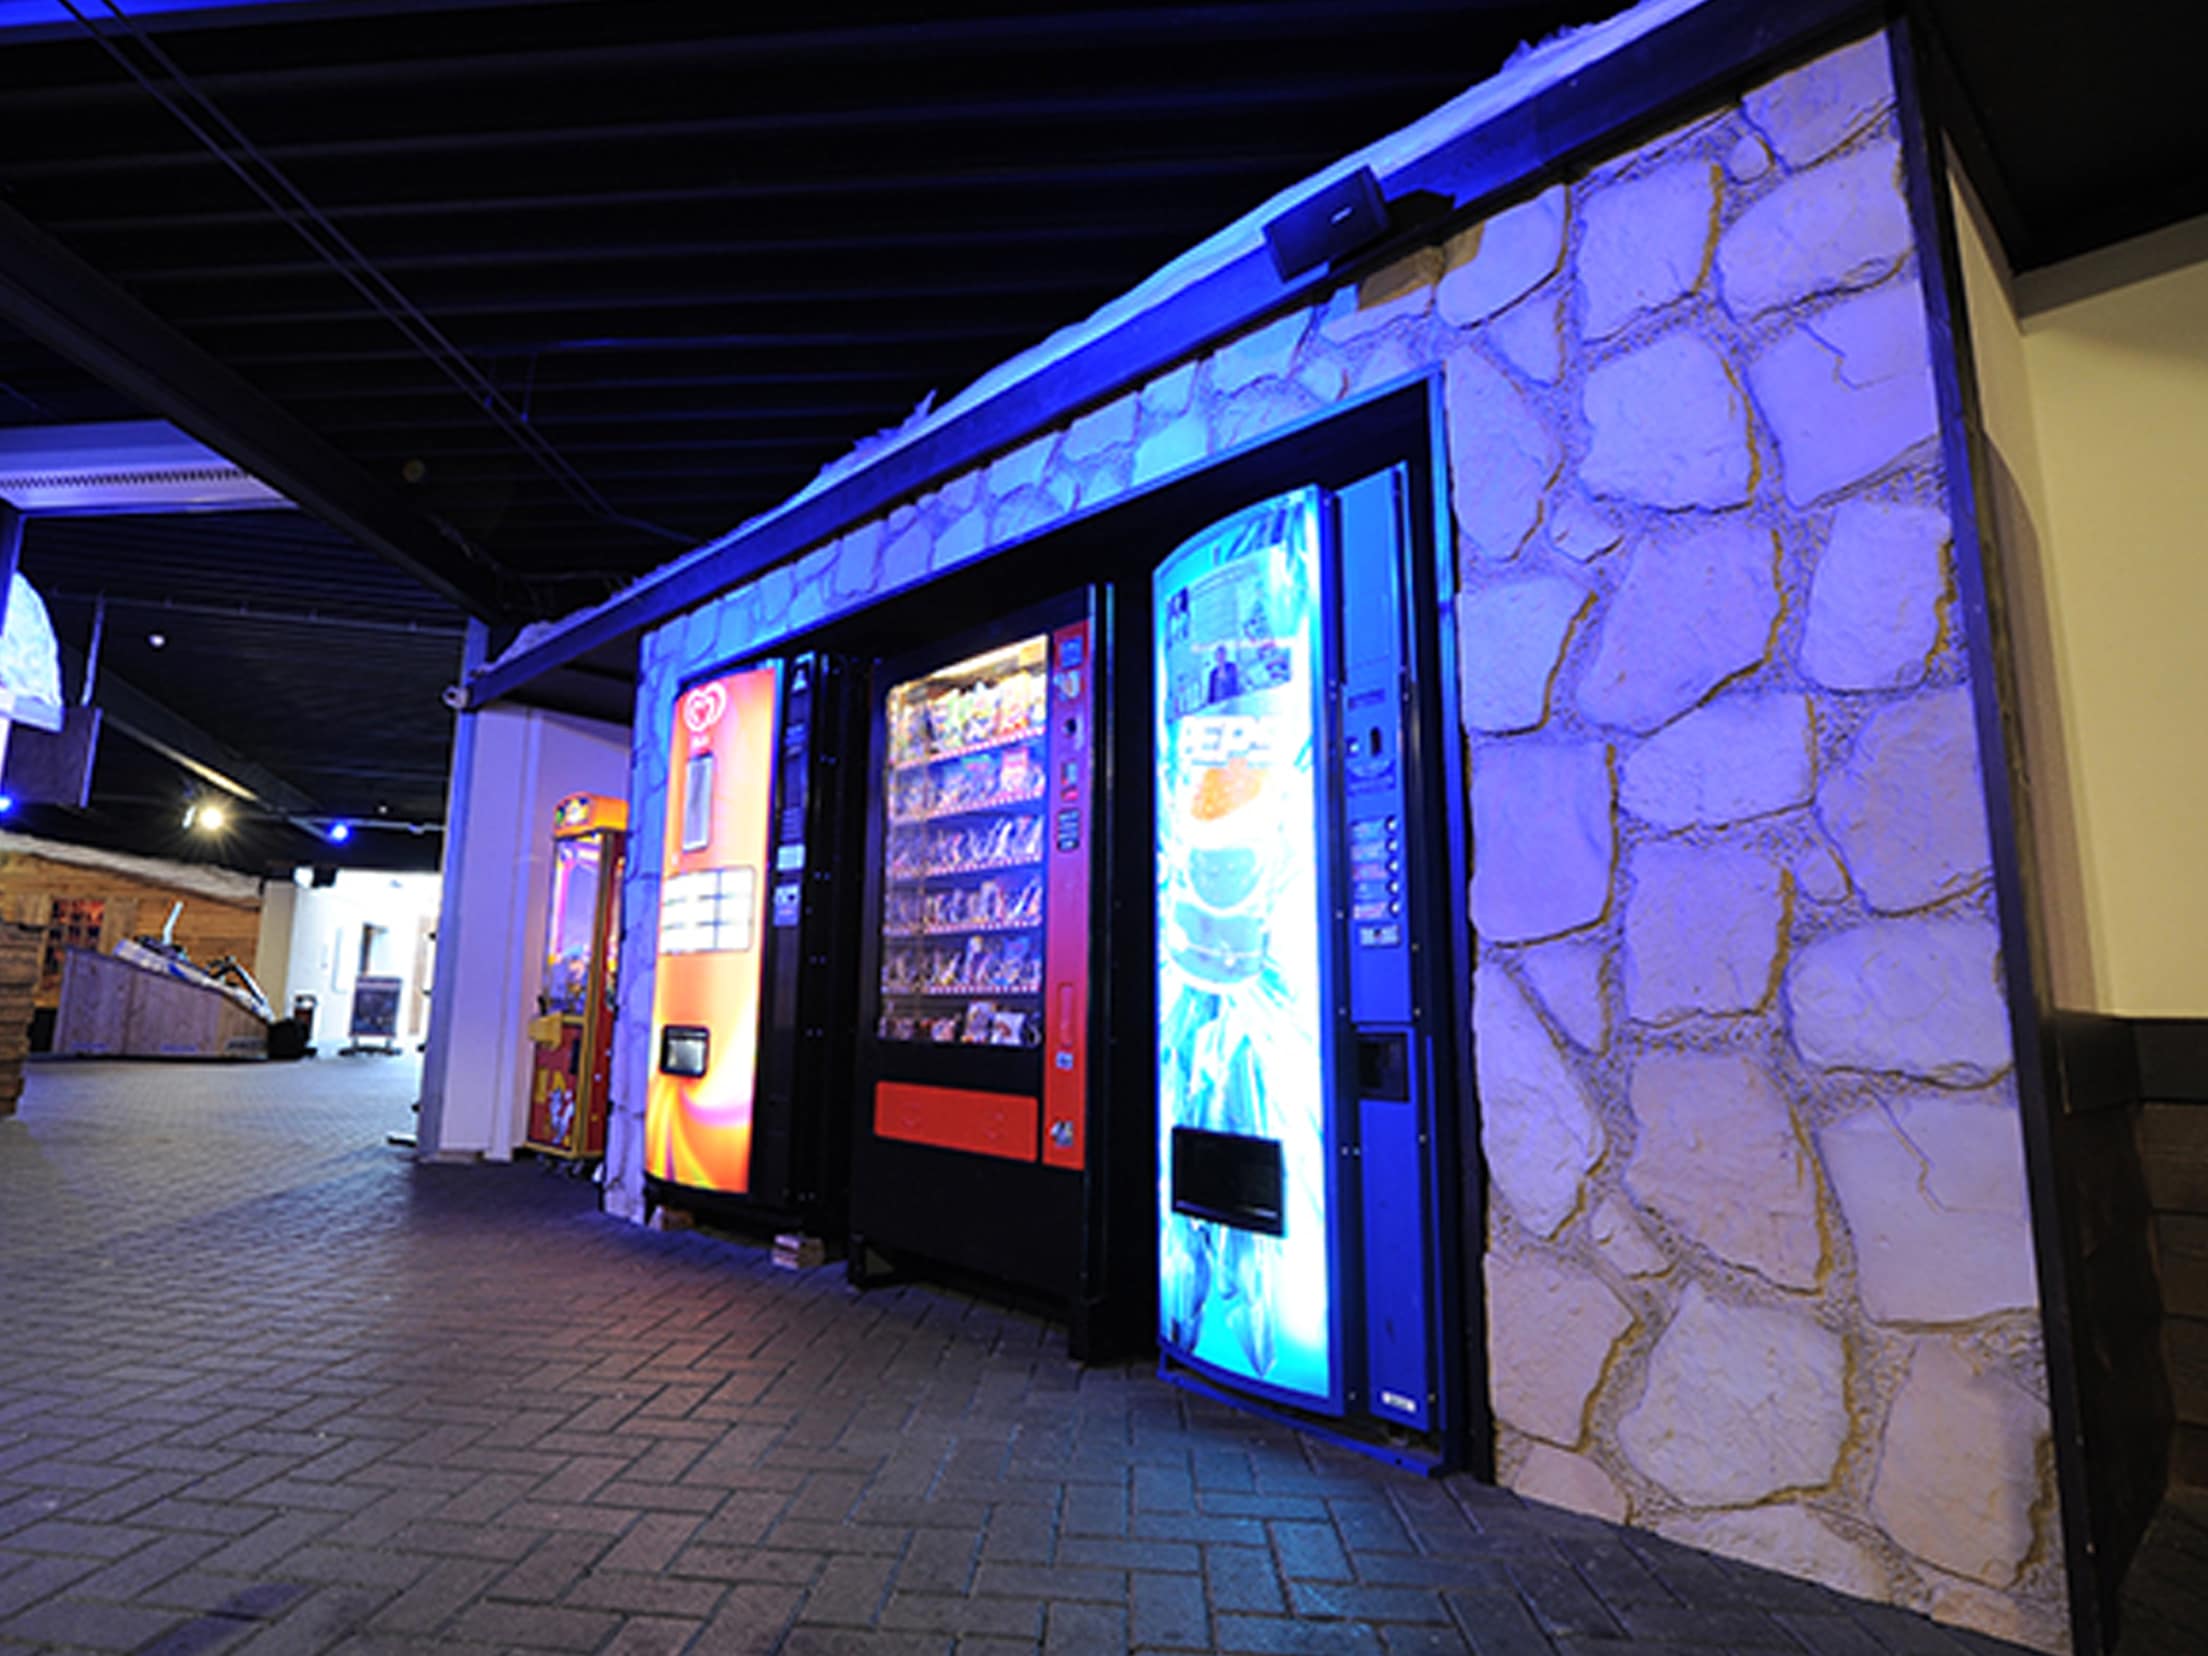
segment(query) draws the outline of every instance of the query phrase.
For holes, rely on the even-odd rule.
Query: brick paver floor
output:
[[[1465,1479],[1429,1482],[1181,1395],[1133,1367],[1080,1370],[1049,1323],[928,1286],[853,1294],[836,1268],[778,1273],[756,1246],[701,1234],[654,1234],[600,1217],[590,1186],[533,1167],[423,1168],[383,1140],[410,1123],[411,1061],[327,1058],[290,1066],[37,1066],[19,1119],[0,1123],[0,1645],[175,1653],[514,1649],[591,1652],[1288,1652],[1805,1651],[1832,1656],[2001,1650],[1904,1615],[1538,1506]]]

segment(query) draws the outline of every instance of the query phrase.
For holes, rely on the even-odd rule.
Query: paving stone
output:
[[[1601,1552],[1618,1532],[1458,1478],[1431,1483],[1159,1387],[1140,1364],[1073,1369],[1058,1331],[1029,1315],[918,1284],[856,1300],[837,1281],[772,1271],[762,1249],[691,1233],[649,1233],[596,1212],[590,1189],[522,1167],[416,1168],[381,1142],[410,1119],[410,1065],[33,1068],[22,1116],[0,1135],[0,1253],[12,1321],[0,1357],[0,1455],[38,1438],[13,1466],[61,1466],[52,1484],[1,1487],[0,1642],[126,1643],[179,1656],[342,1649],[357,1656],[522,1650],[867,1652],[1122,1651],[1138,1642],[1129,1611],[1146,1602],[1163,1649],[1547,1651],[1536,1603],[1565,1640],[1625,1636],[1597,1589],[1640,1600]],[[1658,1580],[1712,1609],[1784,1609],[1803,1627],[1867,1627],[1821,1589],[1706,1559],[1699,1590],[1640,1551]],[[394,1312],[387,1284],[435,1277],[444,1293]],[[154,1499],[96,1523],[74,1515],[127,1490]],[[108,1253],[116,1212],[132,1214],[137,1246]],[[156,1494],[147,1472],[193,1480]]]
[[[1193,1577],[1139,1572],[1131,1578],[1129,1600],[1129,1636],[1135,1644],[1203,1649],[1211,1644],[1209,1612],[1201,1582]]]

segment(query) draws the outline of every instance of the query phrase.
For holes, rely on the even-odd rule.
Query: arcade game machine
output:
[[[678,689],[671,752],[653,998],[653,1063],[646,1097],[646,1200],[728,1219],[792,1223],[818,1234],[841,1230],[848,1117],[848,1045],[832,1041],[850,1017],[839,953],[855,922],[854,883],[834,876],[858,854],[837,840],[855,816],[840,805],[841,753],[856,736],[843,732],[845,670],[833,657],[809,654],[714,671]]]
[[[1150,1284],[1104,1268],[1106,1132],[1092,1058],[1092,888],[1097,872],[1102,592],[1084,590],[1015,617],[959,646],[877,666],[871,708],[878,768],[870,815],[851,1201],[851,1277],[862,1283],[912,1258],[1037,1292],[1066,1307],[1076,1357],[1125,1342],[1130,1287],[1141,1291],[1134,1327],[1146,1321]]]
[[[555,809],[551,884],[547,914],[547,946],[536,1017],[529,1026],[535,1049],[524,1148],[573,1162],[599,1159],[604,1154],[627,818],[625,801],[580,793],[562,800]]]
[[[1425,700],[1438,675],[1412,617],[1432,608],[1434,583],[1412,553],[1400,468],[1334,492],[1306,487],[1236,514],[1186,542],[1156,569],[1153,582],[1160,1372],[1181,1385],[1273,1413],[1408,1465],[1431,1467],[1457,1458],[1443,1175],[1450,1123],[1437,1120],[1436,1089],[1454,1075],[1442,924],[1427,917],[1440,895],[1441,819],[1418,763],[1422,731],[1441,731]]]

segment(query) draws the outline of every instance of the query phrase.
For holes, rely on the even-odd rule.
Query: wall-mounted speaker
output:
[[[1388,205],[1371,168],[1359,168],[1290,208],[1266,225],[1262,232],[1276,272],[1284,282],[1317,266],[1338,262],[1386,236],[1390,225]]]

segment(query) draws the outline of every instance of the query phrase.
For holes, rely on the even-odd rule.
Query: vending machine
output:
[[[562,800],[555,809],[546,950],[538,997],[538,1014],[529,1025],[534,1048],[524,1147],[544,1155],[577,1162],[602,1157],[605,1143],[627,821],[625,801],[580,793]]]
[[[848,1101],[848,968],[841,950],[854,925],[855,893],[838,871],[854,854],[839,838],[851,814],[843,805],[845,668],[829,655],[809,654],[718,670],[683,685],[676,694],[669,765],[653,995],[653,1060],[645,1104],[646,1200],[794,1223],[821,1233],[841,1228]]]
[[[1434,812],[1416,760],[1424,717],[1417,605],[1433,584],[1410,554],[1405,473],[1393,469],[1336,492],[1309,487],[1249,508],[1182,544],[1153,575],[1159,1336],[1162,1372],[1184,1384],[1283,1413],[1419,1465],[1447,1459],[1454,1425],[1443,1326],[1447,1262],[1436,1082],[1451,1074],[1439,929],[1423,917],[1435,897]]]
[[[868,855],[867,919],[851,1202],[852,1276],[863,1283],[907,1257],[1038,1290],[1067,1307],[1076,1355],[1110,1346],[1135,1302],[1145,1323],[1150,1283],[1110,1269],[1107,1224],[1116,1157],[1102,1123],[1092,1057],[1099,730],[1101,594],[1084,591],[1011,620],[975,641],[879,667],[872,696],[876,773]]]

